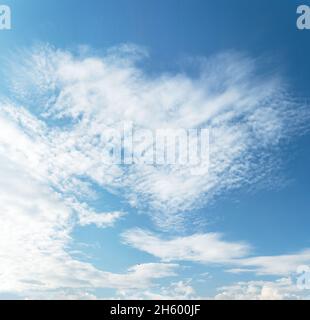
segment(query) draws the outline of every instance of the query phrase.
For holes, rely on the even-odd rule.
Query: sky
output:
[[[94,0],[88,1],[58,0],[1,0],[0,4],[10,5],[12,17],[12,29],[0,31],[0,299],[309,299],[309,290],[298,285],[302,270],[310,264],[309,218],[310,156],[309,123],[310,31],[296,29],[297,7],[310,1],[278,0],[149,0]],[[211,129],[209,169],[202,165],[198,175],[192,175],[193,164],[169,166],[139,164],[127,165],[106,163],[104,129],[118,130],[124,122],[133,122],[138,129],[153,130],[162,128]]]

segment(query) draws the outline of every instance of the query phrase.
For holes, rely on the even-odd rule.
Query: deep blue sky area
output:
[[[175,68],[176,60],[191,56],[206,56],[227,50],[234,50],[275,60],[274,67],[289,74],[291,82],[301,94],[307,92],[307,83],[309,66],[307,59],[310,49],[307,31],[300,32],[296,27],[296,8],[301,1],[286,1],[274,0],[250,1],[244,0],[232,1],[228,0],[210,1],[187,0],[153,1],[134,0],[130,1],[114,1],[110,0],[85,2],[72,0],[56,1],[47,0],[43,2],[38,0],[30,0],[26,2],[7,0],[7,4],[11,5],[13,13],[12,21],[14,30],[0,35],[1,50],[13,49],[20,46],[27,46],[37,42],[48,42],[59,47],[69,48],[84,44],[99,50],[123,43],[132,43],[142,45],[149,49],[152,57],[151,68],[157,70]]]
[[[174,0],[168,1],[118,1],[94,1],[87,2],[66,0],[62,1],[47,1],[31,0],[26,2],[7,0],[6,3],[11,5],[13,13],[13,31],[1,35],[1,46],[5,49],[23,45],[28,45],[36,41],[46,41],[61,47],[68,47],[80,44],[90,45],[97,49],[107,48],[122,43],[133,43],[145,46],[149,49],[153,57],[152,62],[156,68],[165,68],[179,57],[188,56],[205,56],[225,50],[234,50],[243,51],[257,56],[262,55],[269,55],[278,60],[280,66],[295,75],[297,82],[307,78],[307,64],[306,57],[310,51],[307,32],[300,32],[296,27],[296,8],[301,1],[284,1],[276,0],[248,1],[244,0],[232,1],[228,0],[212,1],[178,1]]]

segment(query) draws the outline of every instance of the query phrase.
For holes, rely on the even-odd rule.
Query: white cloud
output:
[[[218,289],[219,293],[215,297],[215,299],[220,300],[296,300],[309,299],[306,294],[306,293],[301,290],[299,290],[294,282],[291,278],[282,278],[275,281],[259,281],[239,282],[235,284],[228,286],[223,287]]]
[[[259,275],[288,275],[296,272],[298,267],[302,265],[310,265],[310,249],[307,249],[297,253],[283,255],[265,256],[251,257],[246,259],[242,259],[236,262],[239,264],[240,268],[232,269],[228,271],[235,273],[250,272],[255,273]]]
[[[72,199],[68,198],[70,199],[66,199],[66,203],[72,208],[78,212],[78,222],[81,226],[85,226],[94,224],[96,227],[101,228],[112,227],[119,220],[127,214],[119,211],[111,212],[104,212],[98,213],[93,210],[85,203],[78,202],[76,199]]]
[[[137,228],[125,232],[122,236],[123,242],[139,250],[141,250],[161,259],[163,261],[188,261],[206,264],[221,264],[226,267],[231,266],[235,267],[226,270],[231,273],[252,273],[258,275],[289,276],[296,273],[299,266],[304,265],[310,265],[310,250],[308,249],[292,254],[268,256],[256,256],[248,257],[252,253],[251,246],[243,242],[231,242],[223,240],[221,235],[216,233],[192,234],[194,235],[171,238],[162,238],[153,233]]]
[[[117,298],[125,299],[162,300],[245,300],[308,300],[310,298],[306,291],[299,289],[296,285],[296,281],[291,277],[285,277],[272,281],[260,280],[239,282],[218,288],[216,296],[202,296],[198,294],[192,285],[190,280],[184,281],[173,282],[169,285],[151,289],[119,290],[116,292],[118,293]]]
[[[251,59],[234,54],[220,55],[202,66],[198,77],[194,78],[184,74],[167,74],[151,77],[138,67],[137,59],[144,51],[129,46],[113,50],[103,57],[81,57],[47,46],[24,52],[14,58],[14,67],[7,76],[13,89],[11,96],[1,97],[0,105],[0,291],[18,293],[29,296],[34,292],[64,292],[77,289],[74,293],[84,293],[87,288],[115,288],[121,290],[151,286],[152,280],[173,275],[177,265],[164,263],[135,266],[122,274],[109,273],[96,268],[92,265],[73,258],[69,253],[72,230],[78,224],[83,225],[94,224],[99,227],[111,226],[124,215],[120,212],[99,212],[89,204],[89,199],[96,196],[96,189],[104,189],[123,197],[140,209],[146,209],[160,226],[172,227],[182,221],[184,212],[201,206],[223,192],[258,181],[272,172],[274,161],[269,152],[269,148],[276,148],[280,140],[295,132],[302,119],[307,123],[307,114],[298,115],[298,106],[289,100],[279,80],[255,77],[255,65]],[[106,156],[102,151],[106,142],[102,134],[103,128],[120,128],[125,120],[134,122],[137,127],[155,129],[165,127],[177,128],[212,127],[211,164],[208,175],[197,177],[190,174],[190,166],[177,167],[135,166],[125,167],[106,164]],[[181,260],[222,263],[244,257],[248,251],[248,246],[242,243],[230,243],[223,240],[219,234],[203,234],[163,241],[159,238],[142,230],[135,230],[125,236],[128,242],[166,261]],[[150,246],[146,247],[136,236],[139,232]],[[251,265],[259,264],[252,260]]]
[[[249,252],[250,247],[244,243],[233,242],[229,242],[222,239],[222,236],[216,233],[196,234],[189,236],[179,237],[172,239],[162,239],[154,234],[141,229],[134,229],[125,232],[122,236],[124,242],[138,249],[149,253],[165,261],[190,261],[204,263],[228,263],[234,259],[241,258],[247,255]]]
[[[112,225],[125,214],[120,212],[97,213],[84,202],[77,199],[81,196],[93,196],[93,192],[87,184],[74,176],[66,176],[66,173],[61,172],[61,165],[57,166],[57,161],[61,163],[66,160],[70,159],[70,152],[66,155],[60,149],[57,159],[55,163],[53,158],[56,152],[52,143],[47,126],[24,109],[7,103],[2,103],[0,110],[0,123],[1,127],[0,138],[0,155],[4,155],[3,165],[16,166],[26,174],[29,175],[29,179],[48,188],[53,188],[67,207],[78,214],[80,223],[83,225],[94,223],[101,227]],[[3,184],[10,183],[8,178],[2,180]],[[74,192],[71,196],[69,191]],[[72,154],[76,150],[71,150]]]
[[[255,60],[233,53],[219,55],[202,63],[197,78],[190,77],[185,74],[167,74],[151,77],[138,67],[137,61],[146,54],[141,48],[128,46],[115,48],[102,57],[87,56],[79,57],[67,52],[53,49],[47,46],[23,53],[22,61],[10,75],[14,92],[14,99],[23,103],[31,113],[36,114],[41,120],[33,119],[35,135],[39,135],[38,128],[39,124],[45,128],[42,142],[47,152],[43,154],[41,159],[57,187],[69,191],[76,185],[86,185],[79,177],[86,177],[101,187],[118,193],[139,208],[151,213],[155,222],[164,227],[175,227],[191,209],[200,207],[217,196],[232,189],[270,179],[272,171],[280,162],[269,150],[275,150],[280,141],[295,133],[302,123],[307,123],[308,116],[301,107],[288,98],[279,77],[266,78],[257,76]],[[191,176],[192,166],[157,166],[137,165],[126,167],[105,165],[103,152],[104,138],[102,134],[103,128],[121,128],[123,121],[133,121],[136,127],[153,129],[166,128],[212,128],[212,137],[209,173],[203,176]]]
[[[49,170],[50,160],[49,155],[53,152],[45,130],[45,125],[30,115],[26,110],[9,105],[3,104],[0,109],[0,216],[1,220],[0,229],[0,292],[16,294],[22,298],[62,298],[66,293],[69,297],[93,298],[93,294],[88,294],[86,290],[93,290],[97,288],[128,289],[152,287],[154,279],[173,276],[177,265],[169,264],[142,264],[138,266],[133,266],[123,273],[114,273],[101,270],[88,263],[77,260],[71,256],[69,248],[72,242],[71,235],[73,229],[77,223],[82,225],[95,224],[99,227],[111,226],[125,214],[120,212],[102,213],[97,213],[85,203],[79,200],[81,191],[80,184],[73,184],[74,180],[68,185],[61,185]],[[73,196],[66,193],[67,187],[73,191]],[[89,193],[86,187],[84,197]],[[73,219],[76,215],[79,219]]]
[[[115,222],[115,221],[119,220],[119,218],[124,216],[125,215],[121,212],[113,212],[109,213],[100,213],[102,214],[94,213],[88,213],[84,215],[80,215],[79,219],[80,223],[80,225],[84,226],[88,225],[93,224],[100,228],[100,227],[113,226]]]
[[[192,286],[189,281],[177,281],[179,282],[174,282],[167,286],[163,286],[152,290],[148,289],[144,290],[118,290],[117,297],[121,299],[132,300],[130,299],[139,300],[191,300],[200,299]]]

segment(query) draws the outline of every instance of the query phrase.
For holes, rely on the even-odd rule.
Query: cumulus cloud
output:
[[[123,299],[132,300],[130,299],[139,300],[188,300],[201,299],[197,294],[195,290],[191,285],[190,281],[180,281],[176,282],[172,282],[169,286],[162,286],[158,288],[154,288],[153,290],[148,289],[144,290],[117,290],[117,297]]]
[[[117,297],[122,299],[165,300],[248,300],[308,300],[309,296],[306,291],[298,288],[295,281],[292,277],[284,277],[271,281],[261,280],[243,281],[220,287],[216,289],[217,293],[213,296],[203,296],[198,294],[192,285],[190,280],[173,282],[169,285],[151,289],[125,290],[118,290],[117,293],[118,293]]]
[[[215,297],[216,300],[297,300],[308,299],[307,295],[302,290],[298,289],[292,278],[282,278],[275,281],[259,281],[239,282],[235,284],[228,286],[223,287],[218,289],[219,293]]]

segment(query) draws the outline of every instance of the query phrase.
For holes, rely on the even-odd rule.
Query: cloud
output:
[[[252,273],[256,275],[288,276],[296,273],[299,266],[304,265],[310,265],[310,250],[308,249],[292,254],[268,256],[253,256],[253,247],[244,242],[231,242],[223,240],[222,235],[215,233],[207,233],[171,238],[162,238],[155,234],[145,230],[136,228],[136,229],[129,230],[122,234],[122,238],[124,243],[142,251],[146,252],[167,262],[176,261],[189,261],[208,265],[211,264],[220,264],[225,267],[231,266],[235,267],[225,271],[232,273]]]
[[[228,286],[223,287],[218,289],[219,293],[215,297],[216,300],[297,300],[308,299],[307,295],[302,290],[298,289],[292,278],[282,278],[275,281],[259,281],[239,282],[235,284]]]
[[[281,255],[252,257],[238,261],[240,268],[228,270],[231,272],[236,273],[251,272],[255,273],[259,275],[288,275],[296,272],[299,266],[304,265],[310,264],[310,249],[307,249],[300,252],[292,254]]]
[[[111,227],[126,214],[121,211],[105,212],[90,205],[99,191],[107,191],[122,197],[137,209],[149,213],[156,225],[172,229],[188,219],[185,213],[205,205],[216,197],[236,188],[256,183],[270,176],[279,162],[274,154],[282,141],[307,129],[308,115],[303,107],[290,99],[279,78],[259,76],[254,59],[231,52],[205,60],[199,67],[199,74],[194,77],[185,73],[150,75],[144,72],[139,59],[147,54],[138,47],[125,46],[111,50],[101,56],[77,55],[67,51],[54,49],[48,45],[22,51],[13,58],[12,67],[6,77],[12,92],[2,92],[0,98],[0,257],[0,291],[17,293],[23,296],[32,296],[34,292],[55,295],[65,292],[83,295],[90,288],[112,288],[123,290],[152,286],[155,279],[173,276],[178,265],[169,263],[143,264],[131,268],[120,274],[107,272],[72,257],[69,250],[72,232],[76,226],[94,224],[98,227]],[[103,134],[104,129],[122,129],[123,121],[132,121],[137,129],[180,128],[212,128],[212,135],[209,174],[194,177],[190,172],[198,166],[111,165],[103,149],[109,141]],[[125,234],[124,239],[132,245],[156,256],[166,262],[181,260],[212,263],[221,263],[244,258],[250,249],[246,244],[226,241],[216,232],[164,240],[144,230],[136,229]],[[261,261],[247,259],[241,265],[268,266]],[[143,237],[149,248],[137,237]],[[199,169],[206,169],[203,164]]]
[[[234,259],[241,258],[248,254],[250,247],[244,243],[230,242],[223,240],[221,235],[216,233],[195,234],[190,236],[179,237],[172,239],[162,239],[156,235],[147,231],[140,229],[134,229],[126,232],[122,235],[122,238],[125,243],[155,256],[159,258],[163,261],[190,261],[204,263],[227,263]]]
[[[213,296],[202,296],[198,294],[192,285],[190,280],[184,281],[173,282],[169,285],[156,288],[152,290],[148,289],[136,290],[118,290],[117,298],[126,299],[149,300],[308,300],[309,298],[306,291],[299,289],[296,285],[296,283],[292,277],[285,277],[270,281],[261,280],[247,281],[243,281],[220,287],[216,291],[218,292]]]
[[[70,153],[66,155],[60,153],[57,160],[53,161],[54,150],[47,126],[41,121],[36,118],[23,108],[2,101],[0,112],[0,123],[1,127],[0,138],[0,156],[2,156],[2,165],[12,167],[16,166],[17,169],[12,170],[12,176],[3,178],[3,185],[12,183],[10,180],[16,181],[16,184],[20,184],[20,176],[14,176],[14,170],[22,171],[27,177],[31,189],[31,183],[41,185],[50,192],[62,200],[64,206],[79,216],[79,222],[83,225],[94,223],[102,227],[112,225],[126,213],[119,212],[97,212],[81,200],[81,196],[90,198],[94,196],[94,191],[90,190],[89,185],[75,177],[66,177],[61,170],[61,166],[57,167],[57,161],[62,162],[66,159],[70,158]],[[3,174],[6,174],[3,169]]]
[[[169,286],[164,286],[150,290],[151,289],[143,290],[117,290],[117,297],[121,299],[130,300],[189,300],[200,299],[196,293],[195,289],[191,286],[190,281],[180,281],[176,282],[172,282]]]
[[[76,201],[76,199],[66,199],[67,203],[78,212],[78,221],[79,225],[84,226],[92,225],[93,223],[96,227],[101,228],[112,227],[118,221],[126,215],[126,213],[118,211],[114,212],[102,212],[98,213],[91,209],[87,204]]]
[[[290,97],[279,76],[268,77],[259,75],[259,67],[252,58],[236,53],[225,53],[200,62],[198,75],[194,77],[181,73],[152,76],[145,73],[140,65],[140,58],[146,56],[145,51],[138,47],[126,45],[119,48],[113,48],[100,57],[88,55],[80,56],[48,46],[43,46],[22,53],[19,63],[14,66],[9,75],[13,92],[13,100],[23,104],[31,114],[35,136],[42,136],[45,153],[40,155],[40,161],[45,164],[54,185],[64,191],[72,192],[75,186],[85,186],[85,178],[100,187],[118,194],[142,211],[150,212],[153,220],[162,227],[176,227],[185,219],[188,211],[201,207],[216,197],[234,189],[263,182],[274,184],[273,171],[280,165],[280,161],[275,154],[281,142],[300,132],[306,129],[308,113]],[[132,121],[136,129],[184,128],[211,128],[210,163],[208,173],[201,176],[192,176],[192,169],[197,169],[197,165],[170,166],[138,165],[126,166],[108,165],[102,148],[107,142],[103,134],[103,128],[122,130],[124,121]],[[198,168],[207,173],[204,163]]]
[[[79,220],[80,218],[80,225],[84,226],[88,225],[93,224],[100,228],[108,226],[113,226],[115,222],[115,221],[119,220],[119,218],[124,216],[125,215],[121,212],[113,212],[109,213],[105,213],[103,214],[91,213],[92,214],[87,213],[86,215],[80,215]]]
[[[58,184],[58,180],[49,171],[51,149],[46,132],[46,126],[24,109],[8,104],[1,104],[0,111],[0,214],[1,219],[0,230],[0,293],[13,293],[22,298],[60,298],[67,294],[68,298],[73,297],[93,298],[93,294],[86,291],[98,288],[127,289],[152,287],[153,280],[174,275],[177,265],[173,264],[143,264],[131,267],[123,273],[106,272],[93,266],[92,264],[80,261],[72,256],[69,249],[73,241],[71,235],[74,228],[79,224],[83,226],[90,224],[94,224],[99,227],[106,227],[111,226],[125,214],[121,212],[100,213],[94,210],[80,199],[81,190],[85,190],[84,197],[88,196],[88,188],[81,188],[79,183],[75,184],[73,179],[68,185]]]
[[[96,289],[101,289],[106,288],[115,289],[117,292],[134,291],[138,292],[144,290],[156,288],[158,286],[153,281],[163,278],[176,276],[176,270],[178,266],[174,264],[148,263],[133,266],[123,273],[114,273],[101,271],[93,267],[89,264],[73,261],[69,263],[68,259],[62,262],[66,265],[62,270],[62,273],[56,277],[57,281],[56,283],[52,277],[48,278],[51,286],[45,287],[39,284],[38,280],[32,282],[30,281],[26,282],[29,286],[25,286],[21,292],[15,291],[25,298],[34,299],[84,299],[88,300],[93,299],[100,299],[100,295],[95,292]]]

